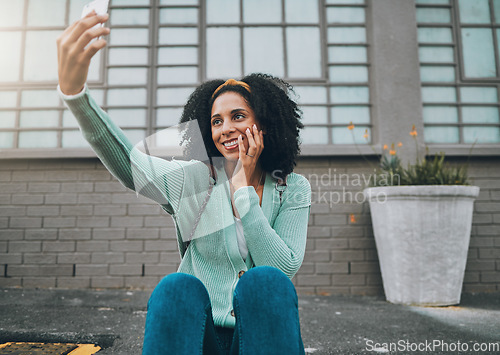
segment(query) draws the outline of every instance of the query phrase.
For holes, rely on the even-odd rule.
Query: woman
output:
[[[181,257],[178,273],[165,276],[154,290],[148,304],[143,354],[261,354],[304,354],[300,331],[296,292],[290,280],[298,270],[303,260],[310,207],[310,186],[306,179],[292,172],[299,149],[300,110],[287,94],[289,85],[278,79],[260,74],[249,75],[241,80],[214,80],[201,85],[190,97],[184,109],[181,122],[197,121],[210,162],[165,160],[146,155],[135,149],[122,132],[93,100],[85,84],[90,60],[95,53],[107,44],[103,39],[91,40],[109,33],[109,29],[94,26],[107,20],[107,15],[90,14],[67,28],[58,39],[59,91],[79,122],[82,132],[108,170],[126,186],[158,202],[174,218]],[[195,149],[195,142],[190,141],[187,130],[188,151]]]

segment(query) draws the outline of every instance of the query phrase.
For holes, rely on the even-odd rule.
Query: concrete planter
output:
[[[386,298],[390,303],[437,306],[459,304],[468,251],[472,221],[473,203],[479,192],[479,187],[473,186],[388,186],[364,189],[365,199],[369,201],[374,231]]]

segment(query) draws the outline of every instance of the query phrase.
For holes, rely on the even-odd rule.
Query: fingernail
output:
[[[247,133],[250,133],[250,129],[248,127],[246,130]]]
[[[254,123],[253,128],[257,129],[256,123],[255,125]]]

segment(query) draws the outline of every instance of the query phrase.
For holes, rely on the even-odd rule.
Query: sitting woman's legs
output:
[[[180,354],[218,354],[220,351],[214,328],[210,301],[208,293],[200,280],[193,276],[181,273],[175,273],[164,277],[156,287],[149,300],[143,348],[143,355]]]
[[[251,268],[240,279],[235,289],[233,303],[236,320],[235,334],[231,350],[232,354],[249,354],[253,355],[264,354],[304,354],[304,349],[301,337],[298,310],[298,302],[295,288],[288,277],[278,269],[266,266]]]

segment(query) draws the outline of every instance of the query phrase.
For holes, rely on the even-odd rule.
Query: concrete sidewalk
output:
[[[299,296],[302,334],[307,353],[322,354],[338,354],[387,353],[386,347],[397,346],[397,353],[404,354],[412,353],[425,354],[461,353],[466,354],[475,353],[500,354],[500,293],[489,294],[463,295],[461,306],[433,308],[393,305],[380,298],[355,296]],[[89,342],[99,344],[103,349],[96,354],[141,354],[146,307],[150,292],[144,291],[110,290],[103,291],[87,290],[0,289],[0,344],[9,341],[74,342]],[[482,351],[474,352],[474,346],[482,347]]]

